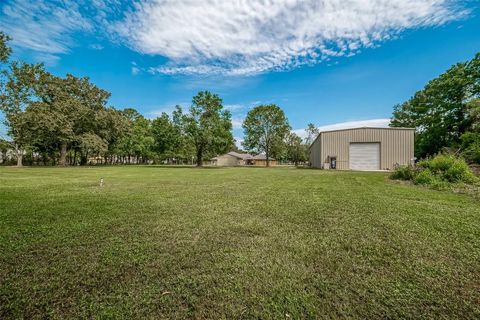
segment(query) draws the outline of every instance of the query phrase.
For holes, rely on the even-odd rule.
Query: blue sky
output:
[[[0,3],[0,28],[13,38],[14,57],[31,62],[45,62],[48,70],[58,75],[69,73],[79,76],[89,76],[94,83],[112,93],[110,104],[118,108],[134,107],[150,119],[164,111],[169,112],[177,103],[188,108],[192,96],[202,89],[218,93],[233,114],[234,136],[241,140],[241,123],[249,109],[258,104],[275,103],[284,109],[292,127],[300,132],[310,121],[323,129],[363,125],[386,126],[394,104],[401,103],[454,63],[471,59],[480,49],[480,21],[477,1],[425,0],[353,0],[348,3],[340,0],[266,1],[139,1],[105,0],[79,1],[67,0],[6,1]]]

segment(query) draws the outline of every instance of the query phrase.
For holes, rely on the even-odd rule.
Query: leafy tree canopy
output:
[[[260,153],[265,153],[267,162],[267,166],[269,166],[269,159],[280,155],[285,147],[285,140],[291,129],[283,110],[273,103],[268,105],[261,105],[257,106],[248,112],[247,116],[243,124],[244,134],[245,138],[243,144],[244,147],[251,152]]]
[[[183,120],[185,131],[187,136],[195,147],[197,166],[202,166],[204,156],[210,157],[220,153],[225,153],[233,146],[234,142],[232,132],[231,114],[228,110],[224,110],[221,98],[217,95],[206,91],[202,91],[193,97],[191,106],[188,114],[183,115]]]
[[[7,43],[10,39],[6,34],[0,31],[0,62],[6,63],[7,62],[12,50],[11,49],[7,44]]]
[[[474,127],[475,119],[472,105],[480,95],[480,54],[470,61],[454,65],[444,73],[435,79],[431,80],[424,88],[416,93],[411,99],[395,107],[391,123],[395,127],[415,127],[417,131],[415,151],[418,158],[439,153],[444,147],[456,147],[460,145],[462,135]]]

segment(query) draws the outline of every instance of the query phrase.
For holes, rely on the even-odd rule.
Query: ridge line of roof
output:
[[[376,127],[365,126],[361,127],[355,127],[351,128],[337,129],[320,131],[319,134],[322,133],[340,131],[354,130],[363,129],[373,129],[392,130],[415,130],[415,128],[401,127]]]

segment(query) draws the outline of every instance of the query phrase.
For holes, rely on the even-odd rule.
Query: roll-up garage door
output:
[[[349,150],[349,165],[350,169],[355,170],[380,170],[380,143],[351,143]]]

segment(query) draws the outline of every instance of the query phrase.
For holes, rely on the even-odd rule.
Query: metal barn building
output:
[[[390,170],[394,169],[395,165],[404,165],[413,164],[414,158],[414,128],[375,128],[363,127],[361,128],[356,128],[321,132],[310,147],[310,164],[315,168],[349,170]]]

